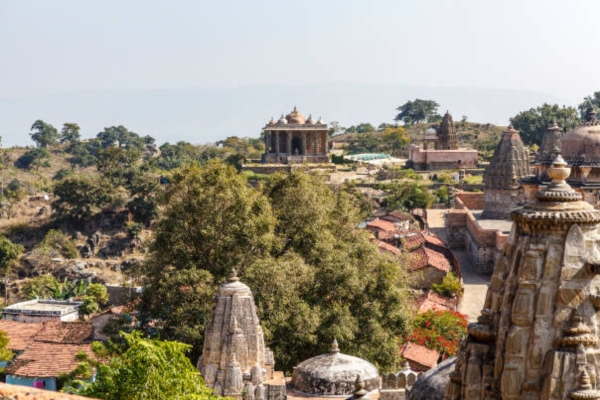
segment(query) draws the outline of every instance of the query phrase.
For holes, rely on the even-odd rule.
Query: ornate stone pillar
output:
[[[306,132],[302,132],[302,144],[301,155],[306,155],[307,145],[307,134]]]
[[[277,131],[275,133],[276,137],[275,135],[275,143],[276,149],[275,154],[276,152],[277,157],[279,157],[280,147],[280,133],[281,132]],[[277,161],[279,161],[278,159]]]
[[[583,184],[587,184],[587,178],[592,169],[591,167],[580,167],[581,175]]]
[[[287,151],[290,156],[292,155],[291,145],[292,139],[292,132],[288,131],[287,134]]]

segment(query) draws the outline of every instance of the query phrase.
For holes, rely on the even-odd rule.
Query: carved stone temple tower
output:
[[[600,211],[596,210],[565,182],[571,170],[559,155],[547,172],[552,180],[546,188],[536,194],[537,200],[513,211],[511,215],[514,222],[510,236],[496,264],[479,321],[469,325],[467,338],[463,342],[459,351],[455,371],[451,373],[445,396],[446,400],[539,399],[600,399],[598,387],[600,375],[599,317],[600,305]]]
[[[207,385],[213,388],[218,395],[228,396],[238,400],[276,400],[286,398],[285,384],[282,372],[274,372],[274,360],[272,351],[264,345],[263,333],[256,313],[254,300],[250,288],[239,281],[233,269],[228,281],[218,288],[212,313],[205,334],[203,353],[198,362],[197,367],[201,372]]]
[[[529,153],[522,141],[520,137],[519,132],[510,125],[506,131],[504,131],[501,139],[494,153],[492,160],[485,173],[484,178],[484,209],[482,217],[486,219],[510,219],[510,212],[519,206],[521,202],[519,194],[521,179],[530,174],[529,159]]]
[[[547,129],[543,136],[541,145],[538,151],[535,164],[536,172],[536,176],[539,181],[549,181],[550,179],[547,174],[547,170],[551,165],[556,156],[561,153],[562,142],[562,138],[564,135],[563,130],[554,121]]]
[[[439,129],[437,134],[438,138],[435,146],[435,150],[458,150],[458,140],[456,131],[451,114],[447,111],[443,118]]]

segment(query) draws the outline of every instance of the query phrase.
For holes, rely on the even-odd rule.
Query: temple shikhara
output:
[[[329,163],[328,148],[328,134],[329,130],[327,125],[320,117],[317,121],[311,115],[307,118],[294,107],[294,110],[285,116],[281,115],[281,118],[277,121],[271,119],[263,129],[266,149],[262,157],[262,163],[292,164],[299,163]]]

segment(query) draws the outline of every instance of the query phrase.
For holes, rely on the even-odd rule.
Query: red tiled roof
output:
[[[0,330],[7,332],[7,335],[9,339],[8,348],[15,351],[21,351],[26,349],[33,341],[36,334],[42,329],[43,323],[26,323],[0,319]]]
[[[375,240],[374,242],[376,243],[380,251],[390,253],[396,255],[400,255],[402,254],[401,250],[394,246],[380,240]]]
[[[411,251],[422,246],[426,242],[423,234],[419,232],[413,232],[415,233],[410,233],[402,236],[401,239],[403,249],[407,251]]]
[[[0,383],[0,399],[11,398],[22,400],[89,400],[89,398],[76,395],[44,390],[24,386],[7,384],[5,383]]]
[[[447,247],[444,241],[436,235],[430,232],[426,232],[422,234],[425,241],[426,242],[433,245],[438,246],[445,248],[447,248]]]
[[[425,247],[421,247],[409,253],[411,259],[409,270],[412,271],[418,270],[429,266],[449,273],[452,269],[452,266],[450,262],[444,254],[438,251]]]
[[[407,360],[412,361],[429,368],[436,366],[440,355],[436,350],[429,349],[423,346],[408,342],[404,347],[401,353],[402,357]]]
[[[34,338],[36,341],[40,341],[56,343],[72,343],[74,344],[83,343],[91,340],[91,338],[93,327],[91,323],[87,322],[72,322],[52,321],[44,322],[39,332]]]
[[[398,211],[392,211],[381,217],[382,219],[393,222],[410,221],[414,221],[414,218],[410,213]]]
[[[391,222],[380,219],[375,219],[370,221],[366,224],[366,230],[377,231],[380,239],[385,238],[393,238],[395,234],[396,234],[398,230],[395,224]]]
[[[91,346],[91,344],[73,344],[59,343],[39,342],[35,341],[10,365],[5,369],[5,373],[15,375],[26,377],[58,377],[62,373],[69,373],[78,366],[79,362],[76,357],[77,353],[80,351],[87,353],[90,357],[94,356]]]
[[[455,310],[456,306],[456,300],[442,296],[435,292],[429,290],[429,292],[416,300],[416,304],[420,314],[421,313],[431,310]]]

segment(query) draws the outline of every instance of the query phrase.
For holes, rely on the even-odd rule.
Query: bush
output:
[[[131,238],[138,238],[141,233],[144,227],[143,224],[131,221],[129,221],[125,223],[125,227],[124,227],[126,231]]]
[[[51,228],[46,234],[44,238],[36,248],[36,252],[41,256],[46,256],[50,258],[54,257],[57,255],[61,255],[68,259],[73,259],[78,257],[79,253],[78,249],[74,242],[67,237],[63,232]]]
[[[483,176],[477,175],[468,175],[463,179],[463,183],[468,184],[482,184],[483,182]]]
[[[445,310],[436,311],[430,310],[417,316],[414,322],[414,328],[412,334],[406,339],[411,342],[433,349],[439,352],[442,360],[455,355],[459,347],[460,341],[467,331],[467,321],[466,316],[455,311]]]
[[[23,285],[22,290],[23,296],[28,300],[32,300],[37,298],[42,299],[48,299],[52,298],[54,287],[59,284],[56,279],[52,275],[48,274],[46,275],[40,275],[33,278],[29,280]]]
[[[434,291],[441,295],[449,297],[454,297],[458,295],[462,290],[462,286],[459,279],[457,277],[453,272],[449,272],[443,279],[440,284],[433,284],[432,287]]]

